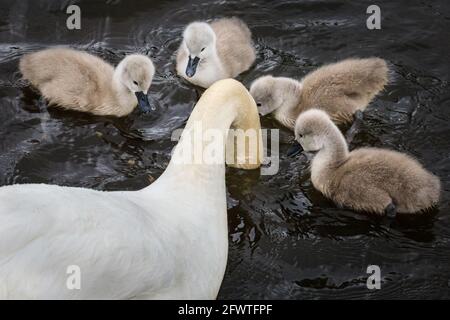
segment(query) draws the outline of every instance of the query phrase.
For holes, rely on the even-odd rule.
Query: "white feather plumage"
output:
[[[0,189],[0,298],[37,299],[212,299],[217,296],[226,266],[228,245],[225,174],[225,164],[176,164],[174,156],[165,172],[151,185],[139,191],[123,192],[105,192],[88,189],[39,184],[5,186]],[[201,121],[205,128],[217,128],[225,134],[232,123],[242,117],[250,117],[253,122],[243,121],[259,130],[259,120],[255,103],[243,86],[234,80],[229,79],[218,82],[206,92],[197,104],[185,128],[190,127],[194,121]],[[70,265],[78,265],[81,270],[81,290],[69,290],[65,284],[69,275],[65,272]],[[182,137],[177,148],[191,144],[190,140]]]

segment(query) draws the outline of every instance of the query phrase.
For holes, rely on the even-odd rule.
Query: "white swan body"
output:
[[[226,267],[228,242],[225,171],[225,164],[187,164],[177,161],[177,149],[192,148],[192,140],[184,137],[196,121],[200,121],[204,129],[213,128],[226,135],[229,127],[234,123],[238,127],[259,129],[259,119],[254,101],[242,85],[236,81],[230,79],[221,81],[206,91],[194,109],[167,169],[153,184],[139,191],[121,192],[105,192],[88,189],[39,184],[5,186],[0,189],[0,298],[30,299],[216,299]],[[69,275],[66,270],[70,266],[79,266],[81,273],[81,289],[69,290],[66,285]],[[258,157],[257,164],[240,167],[257,168],[260,162]],[[241,112],[242,105],[246,110]]]

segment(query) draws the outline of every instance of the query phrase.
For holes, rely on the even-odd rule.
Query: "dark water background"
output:
[[[441,207],[430,216],[400,219],[392,223],[337,208],[312,188],[304,156],[296,159],[281,158],[279,174],[272,176],[260,176],[258,172],[228,170],[230,252],[227,270],[219,296],[223,299],[258,298],[294,299],[315,298],[450,298],[450,88],[449,84],[450,38],[450,3],[446,1],[375,1],[381,7],[382,30],[371,31],[366,28],[366,9],[371,1],[62,1],[10,1],[0,0],[0,185],[19,183],[48,183],[92,188],[102,190],[138,190],[163,173],[170,158],[170,151],[175,143],[170,140],[171,131],[183,127],[197,98],[195,89],[175,76],[174,53],[178,46],[183,27],[192,20],[235,15],[245,20],[253,32],[258,54],[255,66],[238,78],[247,85],[258,76],[268,73],[299,78],[322,64],[353,56],[378,56],[390,61],[393,69],[393,81],[365,112],[365,124],[353,145],[386,147],[412,154],[442,179],[443,190]],[[123,119],[106,118],[50,109],[20,78],[17,66],[20,55],[53,45],[67,45],[88,51],[116,64],[128,53],[137,51],[151,56],[158,70],[150,92],[152,100],[158,103],[158,111],[149,116],[143,116],[136,112]],[[79,4],[82,12],[82,30],[67,30],[65,8],[70,4]],[[370,291],[366,288],[366,269],[369,264],[379,264],[382,274],[382,290]],[[281,128],[281,154],[288,150],[291,134],[268,117],[262,120],[263,128]]]

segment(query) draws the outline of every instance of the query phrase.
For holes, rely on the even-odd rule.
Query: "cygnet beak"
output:
[[[257,103],[257,109],[260,116],[266,116],[266,115],[270,113],[266,111],[262,111],[264,110],[261,108],[261,103]]]
[[[189,56],[188,62],[186,70],[186,74],[188,77],[192,77],[195,75],[198,64],[200,60],[200,58],[198,57],[196,57],[193,59]]]
[[[139,92],[135,92],[136,98],[137,96],[138,104],[139,107],[142,113],[147,113],[154,109],[152,108],[151,107],[148,98],[148,97],[144,92],[140,91]]]
[[[304,150],[299,142],[295,140],[290,148],[288,149],[287,154],[288,157],[293,157],[299,154]]]

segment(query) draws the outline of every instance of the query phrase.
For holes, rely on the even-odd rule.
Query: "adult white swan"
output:
[[[247,164],[234,166],[250,169],[259,167],[261,156],[260,124],[256,106],[254,101],[242,84],[234,80],[227,79],[218,82],[208,89],[197,104],[191,115],[169,165],[165,171],[153,184],[142,190],[131,192],[104,192],[88,189],[39,184],[5,186],[0,189],[0,298],[43,299],[215,299],[223,278],[227,260],[228,240],[224,158],[219,164],[191,163],[182,160],[187,153],[178,151],[192,150],[193,157],[202,153],[209,147],[207,138],[204,144],[194,148],[196,140],[191,138],[192,129],[201,127],[203,137],[210,129],[226,136],[231,125],[242,129],[253,129],[258,131],[258,144],[256,149],[240,149],[236,156],[247,159]],[[81,275],[80,289],[76,289],[77,274]],[[221,148],[225,148],[226,142],[218,142]]]

